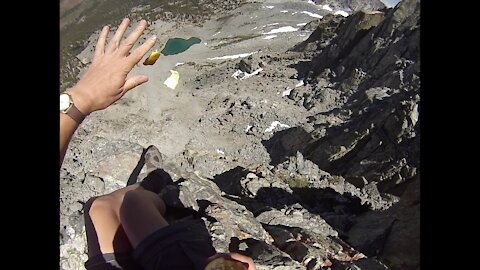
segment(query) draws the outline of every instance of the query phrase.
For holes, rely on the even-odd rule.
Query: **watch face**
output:
[[[70,99],[69,95],[65,94],[61,94],[60,97],[60,110],[63,111],[69,108],[71,101],[70,103]]]

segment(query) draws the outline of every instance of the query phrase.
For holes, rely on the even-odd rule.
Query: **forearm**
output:
[[[60,166],[62,165],[69,143],[73,135],[77,128],[80,125],[71,118],[65,114],[64,113],[60,113]]]
[[[62,164],[71,139],[76,130],[81,123],[76,121],[68,115],[64,113],[60,112],[60,168]],[[78,87],[74,87],[66,91],[71,95],[75,105],[78,109],[85,117],[91,113],[91,106],[90,108],[91,100],[83,93],[86,92]]]

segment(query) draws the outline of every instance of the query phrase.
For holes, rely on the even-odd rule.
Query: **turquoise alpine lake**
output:
[[[196,37],[192,37],[188,39],[178,38],[170,38],[165,45],[161,53],[166,56],[181,53],[185,51],[191,47],[192,45],[200,43],[202,41],[198,38]]]

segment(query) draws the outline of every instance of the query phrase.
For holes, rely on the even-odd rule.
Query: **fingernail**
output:
[[[129,20],[129,18],[124,18],[123,22],[128,22]]]
[[[149,39],[154,40],[158,39],[157,38],[157,37],[158,36],[154,35]]]
[[[145,20],[141,20],[140,23],[142,25],[147,25],[147,21]]]

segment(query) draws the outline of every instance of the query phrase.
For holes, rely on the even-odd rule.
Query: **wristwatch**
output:
[[[84,120],[85,116],[75,105],[71,95],[69,93],[63,92],[65,93],[60,94],[60,112],[64,113],[70,117],[79,124]]]

